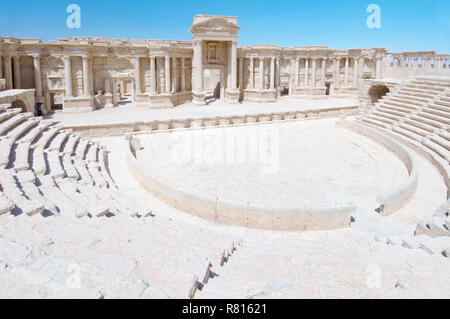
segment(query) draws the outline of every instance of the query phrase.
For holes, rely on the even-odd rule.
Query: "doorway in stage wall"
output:
[[[221,68],[208,68],[204,70],[204,87],[206,94],[206,102],[209,104],[213,102],[221,99],[224,95],[224,85],[223,72]]]

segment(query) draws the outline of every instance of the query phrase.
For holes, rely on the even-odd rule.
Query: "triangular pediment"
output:
[[[223,31],[228,32],[232,31],[236,32],[240,30],[240,26],[232,22],[228,19],[224,17],[216,16],[218,17],[211,17],[204,20],[196,23],[192,26],[191,31],[192,33],[206,31],[219,31],[217,32]]]

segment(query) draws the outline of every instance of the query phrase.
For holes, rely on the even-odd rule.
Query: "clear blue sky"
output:
[[[40,0],[0,0],[0,36],[27,37],[41,38],[45,41],[71,36],[121,37],[125,38],[189,40],[191,36],[188,31],[194,15],[199,14],[236,15],[242,28],[240,32],[239,45],[265,44],[274,44],[285,46],[327,45],[332,48],[350,48],[382,46],[389,47],[392,52],[415,50],[435,50],[441,52],[450,53],[450,0],[444,0],[286,0],[282,1],[272,0],[207,0],[187,0],[183,1],[149,0],[134,1],[130,0]],[[66,9],[71,2],[81,6],[82,29],[69,29],[66,25],[67,16]],[[366,11],[367,6],[372,3],[381,6],[381,29],[369,29],[366,25],[366,20],[369,15]]]

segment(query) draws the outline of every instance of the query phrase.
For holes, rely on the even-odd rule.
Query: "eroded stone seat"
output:
[[[24,194],[17,184],[10,171],[4,169],[0,169],[0,183],[3,189],[3,191],[10,200],[12,200],[18,210],[27,215],[31,216],[42,213],[44,209],[44,205],[42,202],[28,199]]]

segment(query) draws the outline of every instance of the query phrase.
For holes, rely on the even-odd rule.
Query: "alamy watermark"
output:
[[[199,130],[172,132],[170,138],[173,143],[171,151],[171,161],[177,164],[254,164],[259,165],[260,173],[266,175],[272,175],[278,173],[279,169],[279,127],[272,127],[252,126],[244,128]]]
[[[369,289],[380,289],[381,287],[381,267],[375,264],[372,264],[367,267],[366,271],[368,275],[366,280],[366,284]]]
[[[67,6],[66,11],[66,12],[71,14],[67,17],[66,23],[67,27],[71,29],[77,28],[77,29],[81,28],[81,9],[79,5],[75,4],[71,4]]]
[[[375,4],[371,4],[367,7],[366,11],[370,14],[367,19],[366,23],[368,28],[372,29],[377,28],[375,29],[380,29],[381,27],[381,9],[379,5]]]
[[[81,288],[81,269],[80,265],[76,264],[69,264],[67,268],[68,277],[66,281],[66,285],[68,289],[77,289]]]

